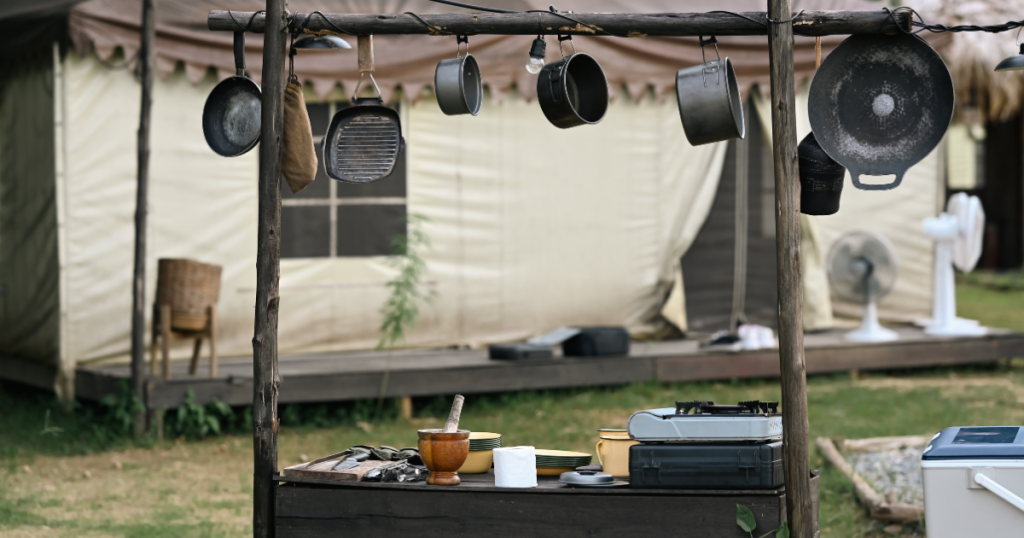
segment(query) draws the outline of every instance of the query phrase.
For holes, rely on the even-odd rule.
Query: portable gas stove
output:
[[[777,402],[745,401],[735,405],[716,405],[710,401],[691,401],[687,402],[676,402],[676,407],[638,411],[631,416],[627,425],[627,431],[632,438],[643,443],[742,442],[766,442],[782,439],[782,422]]]

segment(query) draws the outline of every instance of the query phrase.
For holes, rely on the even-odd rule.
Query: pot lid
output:
[[[560,482],[573,485],[588,485],[609,484],[615,481],[613,476],[608,473],[593,471],[572,471],[560,474]]]
[[[987,426],[983,427],[951,427],[945,429],[934,437],[922,455],[923,460],[989,459],[1024,459],[1024,427],[1014,426]]]

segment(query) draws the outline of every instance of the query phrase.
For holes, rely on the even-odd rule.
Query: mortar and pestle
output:
[[[456,471],[464,464],[469,452],[469,437],[471,432],[467,430],[459,430],[458,425],[464,401],[463,395],[456,395],[449,416],[443,429],[432,429],[418,430],[418,447],[420,456],[430,473],[427,479],[427,483],[433,485],[457,485],[461,482]]]

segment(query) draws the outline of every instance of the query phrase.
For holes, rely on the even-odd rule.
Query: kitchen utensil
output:
[[[464,403],[464,397],[461,395],[455,395],[449,416],[442,431],[445,433],[450,433],[455,432],[458,428],[458,424],[460,420],[461,413]]]
[[[325,171],[330,178],[350,183],[368,183],[387,177],[393,172],[399,156],[404,146],[399,115],[395,110],[384,106],[380,91],[373,77],[372,41],[370,36],[358,36],[360,77],[352,97],[353,106],[337,111],[322,142]],[[373,98],[357,98],[360,86],[367,75],[378,95]]]
[[[849,170],[855,187],[865,190],[888,190],[898,186],[907,170],[931,152],[944,136],[953,115],[954,91],[951,76],[940,56],[922,38],[899,33],[895,35],[854,35],[845,40],[824,60],[815,75],[810,90],[808,107],[810,123],[817,141],[826,153]],[[861,182],[861,175],[880,176],[896,175],[892,182],[884,184],[866,184]]]
[[[332,470],[339,471],[350,469],[369,459],[369,453],[356,453],[346,457],[335,466]]]
[[[605,436],[600,439],[596,446],[595,451],[605,473],[618,477],[629,477],[629,451],[630,447],[640,443],[625,436]]]
[[[784,484],[782,453],[782,440],[770,443],[660,444],[640,444],[630,447],[629,464],[629,479],[631,487],[658,488],[713,489],[773,489]]]
[[[566,472],[571,472],[575,470],[577,466],[545,467],[538,465],[536,469],[536,476],[559,476]]]
[[[218,83],[208,97],[203,109],[202,124],[204,136],[210,148],[221,156],[234,157],[247,153],[259,142],[261,130],[261,90],[257,84],[245,76],[244,41],[244,32],[238,31],[234,33],[234,54],[236,74]]]
[[[718,54],[717,41],[714,36],[707,40],[700,37],[703,64],[679,70],[676,77],[676,91],[679,111],[685,134],[690,144],[696,146],[745,136],[745,124],[741,98],[732,64],[728,57],[723,60]],[[717,60],[707,61],[704,55],[704,47],[708,44],[714,44]]]
[[[457,485],[461,482],[456,471],[465,463],[469,453],[469,430],[458,430],[454,432],[447,432],[437,429],[418,430],[418,447],[422,461],[430,472],[427,482],[432,485]]]
[[[571,471],[560,474],[559,482],[574,487],[617,487],[628,486],[630,482],[624,481],[617,481],[610,475],[606,473],[591,471]]]
[[[500,434],[487,432],[471,432],[469,439],[470,441],[470,451],[492,450],[501,446],[502,439]]]
[[[464,36],[457,36],[457,43],[466,43],[466,54],[461,56],[461,51],[457,47],[457,57],[453,59],[446,59],[439,62],[435,71],[435,92],[438,103],[443,113],[447,115],[455,115],[468,114],[475,116],[479,113],[482,101],[482,83],[478,65],[475,59],[468,51],[468,38]]]
[[[627,429],[618,429],[606,428],[598,430],[600,436],[615,435],[619,435],[619,434],[628,436],[628,432]]]
[[[609,95],[606,77],[598,62],[592,57],[584,53],[577,53],[573,47],[573,54],[564,57],[560,60],[545,65],[538,76],[537,85],[538,101],[547,119],[556,127],[564,129],[586,124],[596,124],[602,120],[608,108]],[[560,50],[561,44],[566,36],[559,36]]]
[[[493,463],[493,450],[479,450],[475,451],[471,448],[464,463],[457,471],[458,473],[475,474],[485,473],[490,469]]]
[[[695,442],[718,441],[722,442],[753,441],[766,441],[782,438],[782,422],[777,402],[763,402],[757,401],[741,402],[737,405],[716,405],[708,401],[676,402],[676,407],[638,411],[631,416],[627,424],[627,428],[631,437],[639,442]]]
[[[812,215],[829,215],[834,214],[839,210],[841,193],[846,172],[846,168],[834,160],[823,150],[812,132],[805,137],[798,146],[799,174],[801,185],[801,213]]]

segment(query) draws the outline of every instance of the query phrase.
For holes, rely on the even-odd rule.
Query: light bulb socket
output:
[[[1020,54],[1005,59],[996,66],[995,71],[1003,71],[1024,70],[1024,44],[1020,44]]]
[[[544,39],[538,36],[537,38],[533,40],[529,55],[531,57],[540,59],[544,59],[546,55],[546,43]]]

